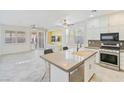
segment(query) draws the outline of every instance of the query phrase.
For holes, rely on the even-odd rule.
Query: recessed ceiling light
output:
[[[96,10],[91,10],[90,17],[94,17],[94,16],[96,12]]]
[[[90,17],[94,17],[94,15],[92,14],[90,14]]]

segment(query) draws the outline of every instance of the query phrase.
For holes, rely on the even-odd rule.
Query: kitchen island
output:
[[[95,61],[95,54],[98,52],[89,49],[86,49],[76,52],[68,50],[66,51],[62,51],[54,53],[43,55],[41,55],[41,59],[42,58],[48,62],[49,64],[49,80],[52,82],[72,82],[77,81],[75,82],[79,81],[77,82],[89,81],[93,74],[94,74],[93,71],[92,66]]]

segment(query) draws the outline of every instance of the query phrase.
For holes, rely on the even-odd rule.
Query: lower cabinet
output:
[[[84,66],[84,82],[86,82],[90,81],[90,80],[92,77],[94,73],[94,64],[96,60],[96,55],[95,55],[91,57],[85,61]]]
[[[49,77],[51,82],[83,82],[84,80],[84,65],[83,64],[81,65],[77,68],[71,72],[66,72],[59,68],[51,64],[50,67],[50,77]]]
[[[50,65],[50,75],[49,79],[50,77],[50,82],[69,82],[70,81],[69,78],[70,77],[68,72],[66,72],[59,68],[51,64]]]
[[[84,62],[85,63],[81,65],[74,70],[70,72],[66,72],[59,68],[51,64],[50,65],[50,77],[49,77],[51,82],[88,82],[90,80],[94,73],[94,64],[96,60],[96,55],[94,55],[90,57]]]
[[[123,70],[124,70],[124,52],[120,52],[120,69]]]

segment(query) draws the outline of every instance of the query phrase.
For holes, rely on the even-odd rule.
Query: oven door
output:
[[[115,53],[105,52],[101,51],[103,52],[100,52],[100,62],[106,64],[114,66],[119,66],[120,62],[118,61],[120,60],[119,57],[119,53]]]

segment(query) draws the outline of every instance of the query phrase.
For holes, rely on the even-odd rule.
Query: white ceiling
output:
[[[35,24],[37,26],[42,27],[46,27],[53,26],[57,24],[61,23],[64,18],[68,18],[66,19],[70,22],[68,23],[74,23],[85,20],[85,19],[89,18],[89,17],[91,13],[91,11],[89,10],[0,10],[0,24],[14,25],[23,26],[29,26]],[[95,15],[101,15],[111,13],[116,11],[104,11],[101,10],[97,11]]]

